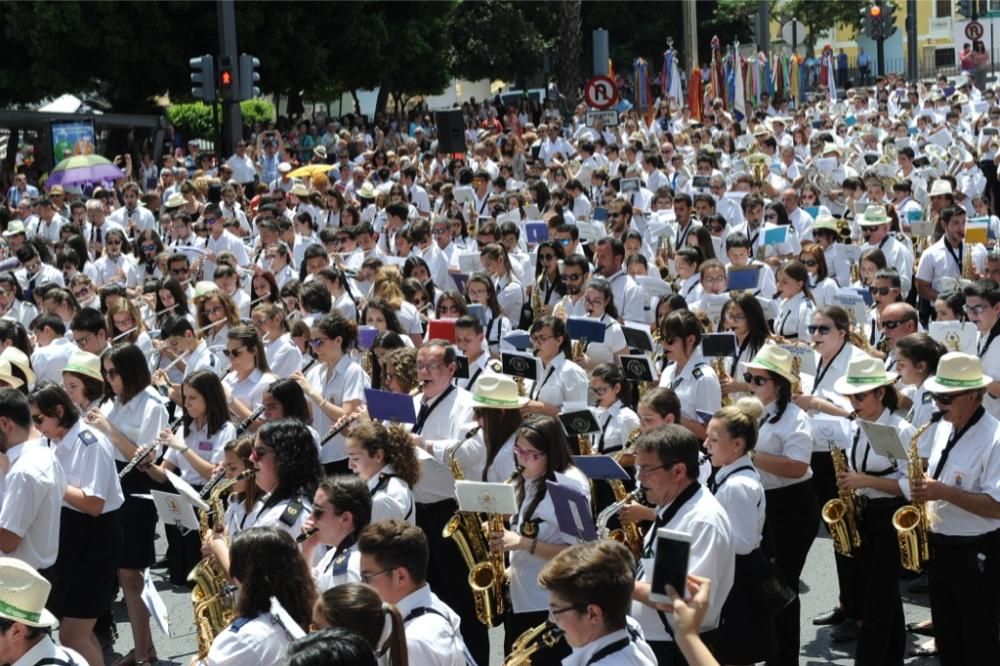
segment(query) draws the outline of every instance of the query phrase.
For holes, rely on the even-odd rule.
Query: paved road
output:
[[[853,664],[853,644],[842,645],[832,644],[829,638],[830,628],[812,626],[810,618],[831,608],[836,598],[837,586],[832,545],[824,533],[813,545],[803,575],[802,614],[802,655],[799,663],[808,666],[845,666]],[[152,570],[156,586],[169,609],[171,634],[168,638],[154,625],[152,631],[159,658],[163,664],[188,664],[196,646],[189,592],[185,589],[175,588],[167,582],[165,570]],[[119,601],[114,606],[119,635],[114,654],[106,654],[107,664],[112,664],[117,657],[131,649],[132,640],[124,605]],[[929,617],[926,595],[909,595],[903,582],[906,619],[908,623]],[[502,629],[496,629],[491,632],[491,665],[498,666],[502,663]],[[937,663],[934,659],[911,659],[907,659],[907,666],[930,666]],[[158,555],[162,556],[166,543],[162,530],[156,543]],[[920,637],[910,636],[910,646],[919,645]]]

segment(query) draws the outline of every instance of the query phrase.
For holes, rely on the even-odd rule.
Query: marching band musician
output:
[[[457,579],[454,573],[466,571],[467,567],[457,547],[452,540],[444,537],[442,531],[458,508],[455,496],[455,480],[448,459],[453,452],[465,479],[477,479],[485,458],[481,442],[475,438],[465,440],[469,423],[473,421],[471,397],[468,392],[453,385],[457,354],[453,346],[442,340],[431,340],[422,346],[417,353],[417,377],[422,391],[413,397],[416,421],[411,430],[410,439],[416,447],[421,466],[420,479],[413,489],[416,505],[417,526],[426,533],[431,556],[430,569],[426,572],[427,581],[445,603],[467,621],[462,624],[461,631],[465,643],[477,662],[488,660],[489,645],[486,627],[474,620],[474,598],[464,579]]]
[[[226,346],[221,350],[230,367],[222,382],[229,411],[240,419],[248,418],[255,407],[262,404],[263,395],[271,384],[279,378],[270,371],[265,351],[265,347],[253,326],[240,324],[231,328],[227,335]],[[258,425],[255,420],[248,426],[252,431]]]
[[[976,350],[984,371],[992,377],[1000,377],[1000,343],[996,340],[1000,332],[1000,286],[994,280],[982,279],[964,288],[964,292],[966,300],[964,309],[969,320],[976,325],[979,332]],[[988,412],[995,418],[1000,418],[1000,381],[995,381],[987,388],[983,403]]]
[[[236,436],[235,426],[229,420],[222,384],[216,374],[210,371],[199,371],[185,379],[181,387],[184,436],[165,428],[157,435],[170,447],[160,464],[149,466],[147,470],[152,477],[161,483],[166,481],[165,471],[178,474],[182,479],[196,489],[203,488],[215,469],[224,459],[223,446]],[[199,534],[192,532],[185,533],[170,524],[165,529],[168,542],[168,566],[172,582],[177,585],[185,584],[188,572],[201,560]]]
[[[925,385],[944,418],[935,431],[926,474],[911,488],[906,478],[899,481],[903,492],[915,501],[925,502],[930,524],[931,559],[927,563],[932,618],[937,649],[942,663],[986,664],[995,662],[1000,656],[1000,638],[996,621],[998,592],[994,559],[998,556],[1000,528],[1000,423],[982,407],[984,391],[993,379],[983,374],[978,358],[958,352],[950,352],[941,357],[936,374],[926,380]]]
[[[491,359],[484,343],[484,329],[479,319],[473,316],[465,315],[457,319],[455,323],[456,346],[468,358],[469,374],[467,379],[456,378],[456,384],[461,388],[472,391],[478,378],[485,374],[497,374],[502,370],[499,362]]]
[[[544,566],[539,576],[539,583],[549,594],[549,618],[563,633],[565,642],[572,648],[572,653],[562,661],[563,666],[589,666],[597,664],[614,664],[622,666],[655,666],[656,660],[652,650],[642,637],[641,628],[628,614],[634,582],[634,565],[632,556],[624,546],[612,540],[575,544],[558,553]]]
[[[744,664],[765,661],[777,650],[777,637],[773,614],[767,606],[763,586],[769,575],[769,565],[761,549],[762,536],[766,512],[765,491],[750,456],[757,443],[757,424],[764,411],[763,406],[757,398],[741,398],[735,405],[724,407],[714,414],[707,427],[708,433],[705,448],[711,459],[712,470],[705,485],[726,511],[732,528],[735,557],[734,583],[721,612],[719,637],[715,644],[715,654],[723,663]]]
[[[379,595],[371,586],[361,583],[346,583],[320,593],[313,610],[313,624],[320,630],[328,628],[342,628],[351,630],[364,638],[379,657],[381,666],[404,666],[408,661],[405,631],[402,617],[394,605],[383,602]]]
[[[331,547],[311,571],[319,594],[344,583],[360,582],[360,554],[355,543],[362,529],[372,521],[372,498],[365,481],[356,476],[345,476],[327,477],[320,482],[313,499],[313,508],[304,525],[304,532],[298,539],[308,536],[301,544],[302,555],[307,563],[313,561],[317,546],[322,545]]]
[[[661,325],[662,346],[670,363],[660,375],[659,386],[671,389],[681,401],[681,425],[690,430],[697,437],[705,437],[705,427],[699,420],[697,412],[715,413],[721,405],[721,390],[718,378],[710,364],[705,361],[700,348],[702,327],[696,316],[688,310],[679,310],[670,313]]]
[[[563,320],[553,317],[543,317],[534,321],[529,330],[536,355],[541,362],[542,370],[541,377],[533,381],[528,395],[529,401],[521,412],[525,414],[542,414],[554,416],[562,412],[562,405],[569,403],[586,403],[588,382],[587,373],[569,358],[572,354],[570,340]]]
[[[946,348],[926,333],[912,333],[899,340],[896,345],[897,368],[902,386],[900,390],[901,396],[907,399],[911,405],[905,420],[915,428],[919,428],[929,421],[936,410],[933,400],[933,395],[926,389],[926,379],[936,373],[940,357],[947,353]],[[924,459],[929,457],[935,424],[926,430],[920,440],[920,456]]]
[[[410,441],[409,435],[401,426],[393,425],[388,428],[377,422],[368,421],[352,427],[346,439],[346,449],[351,470],[366,484],[371,496],[371,522],[390,519],[400,519],[416,526],[416,509],[412,489],[419,481],[421,470],[416,452]]]
[[[510,593],[511,605],[504,619],[504,652],[510,654],[514,640],[524,632],[547,620],[550,614],[546,592],[538,587],[537,579],[545,562],[574,542],[575,538],[561,532],[556,519],[554,504],[547,490],[546,481],[562,484],[590,498],[589,480],[572,463],[571,453],[561,423],[552,416],[536,416],[525,421],[517,432],[514,454],[520,473],[515,483],[519,511],[511,520],[510,529],[490,534],[490,549],[496,552],[510,552]],[[550,648],[543,648],[536,653],[539,663],[552,663],[568,655],[565,645],[557,645]]]
[[[238,666],[248,663],[275,664],[282,663],[291,638],[286,628],[271,614],[272,598],[276,598],[284,610],[303,631],[309,626],[316,593],[308,567],[290,535],[272,527],[256,527],[242,533],[234,539],[231,549],[231,575],[238,587],[235,618],[228,627],[216,636],[205,659],[192,659],[191,666]]]
[[[922,253],[915,275],[915,284],[919,295],[932,304],[944,288],[943,278],[948,277],[957,279],[963,276],[966,253],[970,253],[973,271],[979,273],[984,269],[986,249],[980,244],[969,244],[965,242],[966,212],[961,208],[952,206],[943,209],[940,214],[940,225],[944,232],[940,239]]]
[[[798,660],[799,650],[800,602],[797,594],[799,577],[815,535],[819,516],[819,508],[813,485],[809,482],[812,475],[810,464],[813,442],[807,414],[792,402],[792,386],[799,380],[792,372],[792,358],[788,351],[776,345],[765,345],[748,367],[744,377],[752,392],[765,406],[764,421],[759,425],[758,443],[753,455],[753,461],[760,474],[765,491],[767,508],[764,535],[765,551],[774,561],[781,579],[795,592],[794,600],[778,613],[777,620],[779,651],[771,661],[776,664],[795,664]]]
[[[225,572],[229,574],[229,556],[228,543],[247,527],[247,519],[258,499],[261,493],[251,474],[249,478],[239,479],[232,488],[223,522],[225,527],[222,531],[212,530],[208,536],[202,543],[202,556],[213,556]],[[234,479],[247,470],[253,470],[254,466],[251,458],[255,436],[244,436],[227,442],[224,446],[224,457],[223,461],[225,480]]]
[[[617,363],[621,355],[628,353],[627,343],[619,321],[619,314],[613,300],[613,295],[610,284],[604,278],[592,278],[587,284],[584,295],[587,312],[586,319],[599,321],[605,328],[604,342],[589,342],[584,349],[584,353],[578,364],[586,370],[590,370],[599,363]]]
[[[808,336],[807,329],[815,306],[812,293],[809,287],[809,277],[804,265],[795,260],[785,262],[777,272],[777,282],[780,310],[775,326],[775,335],[790,340],[805,340]]]
[[[337,313],[323,316],[316,321],[311,330],[310,345],[318,363],[303,376],[299,371],[292,375],[313,404],[313,428],[323,436],[337,420],[358,410],[364,401],[364,389],[371,386],[370,380],[359,364],[354,361],[348,353],[353,347],[357,338],[357,324],[347,320]],[[322,447],[320,459],[327,474],[349,473],[344,436],[339,434]]]
[[[114,595],[115,573],[122,555],[122,534],[119,513],[124,498],[114,465],[113,446],[104,436],[81,421],[77,408],[62,388],[47,382],[36,387],[29,396],[32,420],[39,432],[49,440],[66,474],[67,488],[60,520],[59,553],[56,563],[54,585],[49,605],[60,622],[60,643],[83,655],[89,664],[99,664],[103,659],[101,648],[93,632],[95,620],[109,609]]]
[[[251,316],[251,320],[259,335],[264,345],[268,366],[273,373],[279,377],[288,377],[301,368],[303,356],[292,340],[282,309],[273,303],[260,303],[254,307]]]
[[[485,463],[480,477],[482,481],[497,483],[506,482],[515,471],[517,465],[513,449],[517,433],[524,420],[520,410],[527,402],[527,398],[519,396],[515,381],[507,375],[488,375],[480,378],[473,389],[472,396],[474,418],[481,429],[480,436],[485,445]]]
[[[591,375],[590,388],[596,398],[596,418],[601,429],[599,434],[591,434],[591,447],[595,454],[614,454],[625,448],[629,436],[635,429],[640,427],[639,417],[632,409],[624,405],[622,400],[627,400],[629,389],[622,366],[604,363],[595,367]]]
[[[515,276],[509,255],[505,247],[499,243],[491,243],[480,249],[481,261],[484,269],[491,277],[494,283],[497,301],[504,317],[511,322],[517,322],[520,318],[521,309],[524,304],[524,289]]]
[[[905,471],[894,461],[875,452],[860,424],[856,420],[852,425],[853,444],[845,451],[849,468],[838,475],[839,488],[853,492],[858,509],[856,516],[861,542],[854,574],[861,598],[857,600],[862,620],[858,634],[856,664],[902,664],[905,655],[906,631],[899,582],[902,570],[898,544],[892,520],[893,513],[905,503],[900,496],[899,481]],[[844,376],[835,381],[836,390],[849,398],[858,419],[893,426],[904,445],[908,445],[916,430],[896,413],[900,398],[893,386],[897,378],[896,373],[888,372],[878,359],[862,358],[851,361]]]
[[[770,334],[770,328],[760,302],[755,296],[746,292],[738,292],[731,295],[730,299],[723,307],[720,317],[720,330],[729,330],[736,336],[737,354],[729,359],[725,376],[720,378],[720,386],[723,394],[733,399],[748,392],[749,388],[742,380],[743,368],[756,356],[767,340]]]
[[[566,293],[553,309],[553,315],[562,319],[571,316],[585,316],[587,312],[585,300],[583,294],[585,284],[588,282],[590,274],[590,266],[585,256],[578,254],[570,254],[563,262],[560,275],[560,279],[565,288]]]
[[[295,418],[307,424],[312,422],[311,411],[304,393],[300,385],[292,379],[283,378],[273,382],[265,389],[261,402],[264,411],[260,418],[265,422],[282,418]],[[318,451],[320,450],[320,436],[310,424],[306,426],[313,437]],[[246,419],[237,426],[237,435],[251,428],[244,426]]]
[[[509,319],[498,300],[496,289],[494,283],[487,273],[476,272],[471,275],[466,285],[466,297],[469,305],[474,304],[482,305],[486,309],[487,321],[484,331],[486,341],[490,355],[498,355],[504,338],[513,328]]]
[[[165,344],[164,349],[168,350],[170,355],[162,354],[160,362],[171,357],[176,364],[183,367],[182,375],[183,379],[200,370],[206,370],[222,374],[221,364],[216,356],[197,332],[190,320],[182,316],[170,316],[161,328],[161,339]],[[153,383],[168,389],[168,397],[177,404],[181,403],[179,384],[171,381],[165,368],[160,368],[158,364],[153,373]]]
[[[194,300],[197,326],[203,333],[208,348],[212,350],[221,349],[225,347],[230,328],[239,324],[239,315],[237,307],[230,296],[222,291],[212,283],[199,283]],[[228,373],[229,367],[228,359],[222,358],[220,362],[220,374]]]
[[[555,306],[566,292],[566,286],[560,278],[560,264],[565,258],[564,247],[556,240],[546,240],[538,244],[537,251],[536,280],[532,288],[538,290],[539,297],[538,301],[541,305],[541,311],[533,313],[535,318],[553,315]],[[532,297],[532,304],[536,299]]]
[[[658,528],[667,528],[691,535],[688,573],[710,578],[713,582],[711,606],[702,623],[702,634],[710,644],[712,630],[717,629],[723,603],[733,585],[734,551],[732,527],[724,509],[710,492],[698,483],[699,442],[690,431],[676,424],[668,424],[643,433],[635,442],[637,480],[644,490],[647,500],[656,506],[656,518],[646,535],[642,556],[637,567],[631,614],[640,624],[645,637],[661,666],[679,665],[685,662],[675,642],[673,621],[649,601],[653,571],[653,551]]]

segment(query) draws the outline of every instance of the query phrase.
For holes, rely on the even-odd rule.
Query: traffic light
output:
[[[872,39],[876,41],[884,39],[882,18],[882,8],[879,3],[868,7],[866,18],[866,24],[868,36]]]
[[[958,0],[956,12],[961,17],[968,20],[978,20],[978,18],[988,12],[988,8],[985,2],[981,0]]]
[[[895,25],[896,21],[895,13],[896,9],[896,4],[890,1],[882,3],[881,22],[882,39],[889,39],[895,33],[896,29]]]
[[[239,99],[244,100],[255,98],[261,96],[261,90],[257,84],[260,80],[260,74],[258,70],[260,63],[259,59],[251,55],[241,54],[239,58]]]
[[[219,92],[222,99],[229,100],[233,99],[233,95],[235,88],[235,74],[232,56],[223,55],[219,57],[217,77]]]
[[[216,98],[215,89],[214,59],[211,54],[189,59],[191,72],[190,77],[192,85],[191,92],[193,98],[202,100],[209,103],[214,102]]]

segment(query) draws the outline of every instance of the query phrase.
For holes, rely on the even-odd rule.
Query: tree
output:
[[[525,87],[527,79],[541,70],[546,37],[540,28],[532,19],[531,5],[547,9],[551,3],[517,3],[509,1],[487,0],[479,2],[462,2],[449,17],[449,35],[453,49],[452,67],[456,75],[470,80],[493,79],[516,80],[521,88]]]
[[[580,68],[582,32],[581,0],[562,0],[559,4],[559,38],[557,56],[557,88],[571,103],[575,103],[582,77]]]
[[[815,47],[821,33],[838,26],[855,28],[860,31],[866,8],[871,4],[865,0],[840,0],[836,2],[816,2],[809,0],[788,0],[777,6],[776,14],[783,21],[794,19],[806,25],[806,35],[802,38],[808,57],[815,56]]]

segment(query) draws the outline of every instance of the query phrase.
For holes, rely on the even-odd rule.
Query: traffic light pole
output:
[[[885,69],[884,38],[880,38],[876,40],[877,70],[877,75],[881,77],[885,75]]]
[[[242,119],[239,101],[234,99],[235,94],[221,98],[223,127],[221,144],[215,147],[220,163],[224,161],[233,153],[236,144],[242,137]],[[232,63],[238,62],[238,52],[234,5],[234,0],[217,0],[217,9],[220,55],[229,56]],[[238,86],[232,85],[233,90],[238,90]]]

